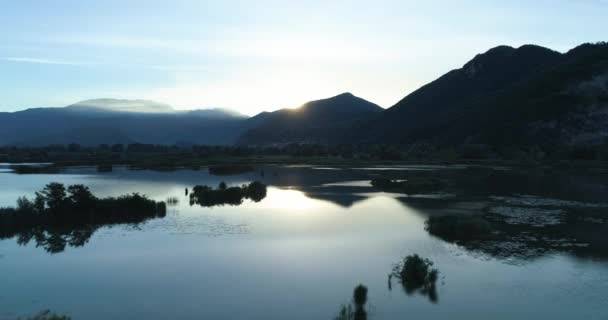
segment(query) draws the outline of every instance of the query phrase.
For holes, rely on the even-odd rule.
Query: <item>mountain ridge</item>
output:
[[[247,120],[245,125],[247,129],[240,137],[237,143],[243,145],[266,145],[296,143],[332,143],[338,141],[353,124],[366,118],[380,113],[384,110],[379,106],[364,99],[355,96],[351,93],[347,92],[328,98],[310,101],[294,109],[282,109],[272,112],[263,112]]]

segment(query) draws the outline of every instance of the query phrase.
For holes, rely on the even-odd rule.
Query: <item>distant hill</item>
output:
[[[442,145],[453,145],[466,143],[495,145],[548,144],[566,145],[604,143],[608,135],[608,44],[584,44],[564,54],[540,47],[531,45],[514,48],[505,46],[497,47],[477,56],[460,69],[454,70],[409,95],[374,120],[353,130],[351,139],[360,142],[407,143],[426,142]]]
[[[83,101],[64,108],[30,109],[12,113],[0,113],[0,144],[41,145],[75,143],[90,145],[105,143],[199,144],[280,145],[295,143],[333,144],[346,142],[362,144],[408,144],[426,143],[442,146],[457,146],[465,144],[484,144],[492,146],[540,145],[549,146],[569,145],[582,146],[608,143],[608,43],[583,44],[564,54],[531,44],[517,48],[500,46],[478,55],[459,69],[453,70],[408,95],[386,111],[377,105],[348,93],[325,99],[309,102],[296,109],[283,109],[273,112],[264,112],[250,118],[226,109],[208,109],[178,112],[166,104],[143,100],[100,99]]]
[[[377,116],[384,110],[377,105],[348,93],[344,93],[334,97],[309,102],[295,109],[283,109],[273,112],[265,112],[248,119],[245,123],[246,132],[239,139],[237,143],[247,145],[265,145],[295,143],[333,143],[341,140],[348,130],[357,124]]]
[[[63,108],[39,108],[10,113],[0,113],[0,145],[29,145],[33,146],[75,143],[86,145],[125,143],[179,144],[233,144],[242,132],[241,125],[246,117],[231,111],[220,109],[177,111],[167,105],[150,101],[136,100],[98,99],[80,102]]]

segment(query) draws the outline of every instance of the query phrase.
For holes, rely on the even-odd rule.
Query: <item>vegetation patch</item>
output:
[[[50,254],[64,251],[66,246],[78,247],[84,245],[98,228],[102,226],[120,224],[138,224],[153,218],[165,217],[167,205],[163,202],[157,202],[139,194],[135,193],[118,197],[98,198],[91,193],[88,187],[81,185],[72,185],[66,188],[62,183],[50,183],[43,189],[35,194],[34,201],[24,197],[19,197],[16,208],[0,208],[0,239],[16,237],[19,244],[26,245],[33,239],[38,246],[43,246]]]
[[[71,317],[65,316],[67,315],[62,315],[54,313],[49,310],[44,310],[33,316],[23,319],[24,320],[71,320]],[[18,320],[20,320],[23,318],[18,318]]]
[[[265,198],[267,193],[267,186],[260,182],[256,181],[246,185],[229,187],[223,182],[220,183],[217,189],[204,185],[196,185],[189,194],[190,200],[190,205],[197,204],[204,207],[211,207],[225,205],[230,205],[234,206],[242,204],[244,199],[249,199],[255,202],[259,202]]]
[[[352,303],[344,304],[341,306],[337,316],[333,319],[338,320],[366,320],[368,316],[365,307],[367,300],[368,288],[361,284],[354,288],[353,293]]]
[[[391,275],[399,279],[405,291],[409,296],[416,292],[428,297],[432,303],[438,302],[438,297],[436,287],[436,283],[438,279],[439,271],[433,268],[434,263],[430,259],[423,258],[416,254],[404,258],[402,263],[396,266]]]
[[[491,236],[492,232],[492,226],[487,220],[479,216],[460,216],[453,215],[449,216],[438,216],[430,217],[426,222],[425,228],[430,234],[449,241],[469,240],[478,239],[485,239]]]

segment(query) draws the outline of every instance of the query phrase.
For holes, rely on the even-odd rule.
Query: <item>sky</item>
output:
[[[205,1],[201,0],[0,0],[0,111],[14,111],[34,107],[62,107],[85,99],[102,98],[147,99],[167,103],[177,109],[228,108],[250,115],[286,107],[294,107],[306,102],[349,92],[388,108],[414,90],[453,69],[459,68],[476,55],[498,45],[537,44],[564,52],[582,43],[608,40],[608,0],[374,0],[311,0],[307,1],[241,0]]]

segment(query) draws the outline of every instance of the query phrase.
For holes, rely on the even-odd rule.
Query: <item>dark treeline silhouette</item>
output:
[[[266,197],[267,190],[266,185],[256,181],[246,185],[229,187],[223,182],[220,183],[217,189],[204,185],[198,185],[194,187],[190,193],[190,205],[197,204],[204,207],[209,207],[225,205],[230,205],[234,206],[242,204],[244,199],[250,199],[255,202],[259,202]]]
[[[254,167],[249,165],[240,165],[232,164],[230,165],[222,165],[210,166],[208,169],[209,174],[219,176],[231,175],[235,175],[242,174],[254,171]]]
[[[376,178],[371,181],[372,186],[382,191],[411,194],[435,192],[441,190],[445,185],[444,181],[431,177],[411,177],[406,180],[401,181],[382,178]]]
[[[243,146],[175,146],[144,144],[114,145],[100,145],[96,147],[86,147],[78,145],[53,145],[45,147],[20,147],[10,146],[0,147],[0,162],[17,163],[33,162],[42,163],[52,163],[58,166],[81,165],[96,165],[103,171],[108,171],[110,165],[124,165],[145,169],[169,169],[182,167],[198,169],[202,166],[213,164],[238,163],[292,163],[296,162],[325,163],[385,162],[404,161],[429,161],[452,162],[504,161],[514,164],[546,164],[568,166],[581,162],[596,161],[608,161],[608,145],[584,146],[556,146],[552,145],[518,146],[507,146],[495,147],[484,145],[467,145],[440,147],[425,143],[419,143],[403,145],[395,144],[343,144],[331,145],[309,144],[294,144],[259,147]]]
[[[395,267],[391,276],[399,279],[405,291],[409,296],[417,292],[428,297],[431,302],[437,303],[438,299],[438,295],[436,287],[436,283],[438,279],[439,271],[433,268],[433,263],[431,260],[423,258],[416,254],[405,257],[403,262]]]
[[[81,185],[72,185],[66,188],[62,183],[51,183],[36,194],[33,200],[24,197],[19,197],[16,208],[0,208],[0,239],[17,237],[18,243],[24,245],[34,240],[38,246],[44,247],[49,253],[56,253],[65,250],[66,246],[78,247],[83,246],[98,228],[108,225],[123,224],[137,224],[153,218],[165,217],[166,211],[166,206],[164,202],[156,202],[136,193],[115,198],[98,198],[91,193],[88,187]]]

